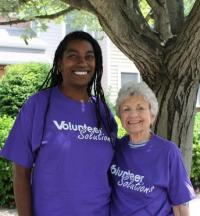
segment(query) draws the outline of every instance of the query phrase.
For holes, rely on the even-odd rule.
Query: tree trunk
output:
[[[160,84],[153,90],[157,93],[157,97],[159,102],[159,111],[156,122],[154,127],[155,133],[172,141],[176,143],[180,148],[182,152],[184,159],[188,172],[190,172],[192,161],[192,155],[193,133],[193,128],[195,112],[196,100],[197,93],[199,86],[199,82],[196,80],[169,80],[164,79],[164,80],[160,79]]]
[[[160,59],[160,66],[157,72],[154,68],[158,68],[158,63],[151,63],[157,65],[157,67],[147,64],[143,60],[138,66],[143,78],[155,93],[159,102],[159,112],[154,127],[155,133],[167,139],[175,142],[181,149],[186,167],[189,173],[190,173],[192,162],[193,129],[196,106],[196,101],[199,85],[200,66],[198,62],[199,58],[199,52],[194,53],[195,47],[192,42],[192,39],[186,40],[180,38],[180,40],[171,42],[170,46],[166,46],[165,53]],[[139,68],[142,62],[143,67]],[[181,37],[185,37],[184,33]],[[188,50],[184,50],[186,46]],[[150,75],[154,73],[154,76]]]

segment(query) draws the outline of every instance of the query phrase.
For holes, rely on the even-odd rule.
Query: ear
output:
[[[153,123],[154,123],[156,118],[155,115],[151,114],[151,125],[153,125]]]

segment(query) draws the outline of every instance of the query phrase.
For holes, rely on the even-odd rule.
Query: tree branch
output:
[[[151,7],[153,11],[154,15],[156,31],[160,33],[160,38],[163,42],[165,44],[168,40],[172,38],[173,36],[171,32],[171,27],[169,19],[168,11],[167,10],[165,1],[155,1],[147,0],[148,3]]]
[[[19,0],[19,4],[25,4],[33,0]]]
[[[70,7],[69,7],[65,9],[56,13],[52,14],[42,15],[34,16],[33,18],[23,19],[16,19],[8,21],[2,21],[1,20],[0,25],[10,25],[15,24],[28,22],[38,19],[54,19],[59,17],[70,12],[71,11],[75,9],[76,8]]]
[[[151,28],[150,27],[145,19],[146,18],[144,18],[139,6],[138,0],[133,1],[129,0],[126,0],[126,5],[124,5],[122,1],[118,1],[121,3],[122,13],[125,16],[130,20],[135,31],[139,33],[138,34],[153,41],[157,44],[160,44],[160,40],[156,32]]]
[[[183,0],[175,0],[177,1],[171,0],[167,0],[166,3],[167,8],[168,12],[169,19],[172,33],[173,34],[177,35],[180,31],[183,25],[184,21],[184,11]]]
[[[140,33],[129,18],[122,13],[122,8],[128,7],[127,6],[125,1],[121,1],[93,0],[89,0],[91,4],[95,9],[99,19],[100,23],[104,30],[116,46],[133,61],[144,73],[150,72],[152,74],[148,74],[149,79],[155,79],[155,74],[159,71],[161,63],[161,57],[163,54],[163,49],[159,42],[157,43],[146,35]],[[141,59],[143,59],[145,63],[150,68],[146,68],[141,60]]]
[[[171,68],[178,68],[179,66],[179,73],[178,75],[180,79],[180,77],[184,77],[189,75],[192,77],[189,79],[196,79],[196,78],[200,79],[200,63],[199,65],[200,59],[199,51],[200,49],[200,15],[199,10],[200,12],[200,0],[196,0],[196,1],[181,31],[176,41],[176,43],[173,43],[172,46],[169,46],[169,51],[171,48],[171,50],[166,57],[166,61],[170,61],[169,67],[169,71],[171,71]],[[197,67],[192,70],[192,74],[189,74],[188,71],[183,69],[188,62],[193,62],[195,66]],[[188,64],[188,67],[190,67],[190,64]]]
[[[96,14],[96,12],[93,7],[88,0],[60,0],[63,2],[68,4],[77,9],[81,10],[85,10],[94,14],[95,16]]]

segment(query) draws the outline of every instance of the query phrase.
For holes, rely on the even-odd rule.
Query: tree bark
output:
[[[159,103],[159,111],[156,123],[154,127],[155,133],[161,135],[161,136],[173,141],[179,146],[182,152],[184,159],[188,172],[190,172],[192,160],[192,152],[193,130],[194,119],[195,113],[195,109],[197,93],[199,86],[199,82],[197,79],[191,80],[184,79],[182,80],[169,80],[164,77],[160,77],[159,83],[155,86],[154,90],[157,96]]]

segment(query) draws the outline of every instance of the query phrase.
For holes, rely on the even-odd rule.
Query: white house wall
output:
[[[103,36],[105,37],[103,37],[99,39],[98,38],[98,42],[100,45],[102,50],[103,62],[103,68],[102,85],[103,89],[106,95],[108,95],[108,89],[109,81],[108,77],[109,73],[108,73],[109,57],[108,59],[109,54],[109,50],[108,46],[109,46],[108,42],[107,37]]]
[[[27,45],[18,35],[17,37],[14,33],[18,31],[19,30],[15,27],[16,28],[10,27],[4,27],[6,28],[1,27],[0,30],[0,36],[1,34],[0,41],[0,64],[3,65],[21,63],[30,62],[50,62],[49,56],[45,54],[45,47],[46,45],[44,41],[43,41],[39,38],[34,38],[29,40]]]
[[[42,39],[42,40],[46,42],[46,52],[51,58],[53,61],[55,51],[58,45],[63,38],[65,34],[65,30],[63,26],[63,24],[58,24],[60,25],[53,23],[55,22],[50,22],[49,25],[49,27],[46,32],[40,32],[38,35],[38,37]]]
[[[108,53],[108,60],[109,66],[108,64],[106,73],[108,74],[108,80],[107,89],[105,89],[109,92],[110,98],[111,102],[115,102],[117,95],[119,88],[120,90],[121,84],[121,72],[128,72],[133,73],[131,72],[139,73],[138,69],[135,66],[120,50],[112,43],[110,39],[106,36],[107,40],[108,48],[107,47]]]

